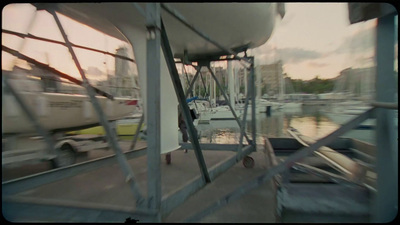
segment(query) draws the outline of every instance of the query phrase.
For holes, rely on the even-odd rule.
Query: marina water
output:
[[[291,137],[287,130],[290,126],[298,130],[305,135],[318,139],[322,138],[333,132],[341,126],[340,124],[334,122],[326,113],[330,106],[302,106],[301,108],[295,111],[285,111],[281,110],[273,111],[268,115],[265,113],[256,114],[256,119],[257,143],[260,144],[265,137],[273,138],[282,137]],[[235,144],[239,143],[240,135],[240,129],[235,120],[213,120],[208,124],[199,124],[197,128],[201,143],[214,143]],[[350,138],[354,138],[368,143],[375,144],[375,131],[372,129],[354,129],[344,134],[342,137]],[[246,129],[247,134],[251,140],[251,120],[248,119]],[[249,111],[247,117],[251,117]],[[242,143],[246,143],[244,138]]]

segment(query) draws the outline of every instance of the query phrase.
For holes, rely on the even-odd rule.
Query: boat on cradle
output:
[[[325,109],[324,112],[332,121],[338,124],[342,125],[346,123],[357,116],[358,115],[372,108],[372,107],[361,101],[347,101],[343,102],[337,103],[332,104],[330,108],[329,109]],[[369,118],[360,124],[357,128],[358,129],[374,129],[376,125],[376,119],[374,118]]]
[[[300,102],[284,102],[282,105],[282,110],[286,112],[301,111],[302,107],[303,104]]]
[[[217,59],[228,54],[211,42],[198,35],[171,15],[165,8],[165,5],[175,10],[192,25],[206,34],[218,43],[222,43],[224,47],[239,52],[260,46],[270,39],[275,23],[277,13],[284,15],[283,3],[254,3],[250,4],[236,3],[169,3],[162,6],[161,14],[167,35],[170,42],[173,57],[182,59],[184,58],[190,61],[196,61],[202,59]],[[57,12],[123,41],[127,40],[134,48],[134,56],[138,70],[140,91],[144,109],[147,109],[147,53],[146,45],[148,34],[146,26],[146,19],[139,8],[146,9],[146,3],[133,4],[126,2],[107,2],[99,4],[95,3],[57,3]],[[166,63],[162,59],[160,63],[161,69],[160,112],[167,119],[161,120],[160,125],[162,153],[167,153],[175,150],[179,147],[178,142],[178,132],[170,128],[178,124],[178,102],[175,96],[174,87],[170,79]],[[54,8],[54,3],[42,3],[40,7],[49,7]],[[240,17],[231,15],[241,15]]]
[[[122,118],[115,121],[116,131],[118,136],[132,136],[136,134],[137,127],[139,126],[140,119],[142,115],[137,113],[136,114],[130,115]],[[96,126],[94,127],[88,128],[69,132],[66,134],[70,135],[87,134],[105,135],[104,127],[100,126]],[[143,130],[144,126],[144,124],[143,123],[140,130]]]
[[[196,114],[195,125],[200,124],[209,124],[211,120],[212,121],[221,120],[235,120],[235,119],[231,110],[230,110],[229,106],[225,105],[217,106],[215,107],[211,107],[209,101],[205,100],[194,100],[189,103],[189,106],[190,110],[196,112]],[[242,111],[236,109],[235,111],[236,115],[240,118],[242,115]]]
[[[42,88],[40,79],[33,79],[25,74],[12,74],[8,80],[9,82],[18,93],[28,108],[32,110],[41,125],[48,131],[56,131],[80,129],[98,125],[99,120],[90,101],[89,96],[82,94],[58,93],[50,92],[44,92]],[[18,104],[14,96],[5,89],[2,99],[2,127],[3,134],[26,133],[32,133],[36,132],[35,128]],[[138,101],[138,99],[121,97],[115,97],[114,100],[101,96],[96,97],[105,113],[107,120],[112,121],[123,118],[125,116],[135,112]],[[60,90],[62,90],[62,84],[59,84]]]
[[[162,3],[161,14],[172,52],[173,57],[187,60],[195,62],[202,59],[217,59],[228,54],[219,47],[201,36],[179,21],[171,13],[177,11],[187,21],[203,33],[207,34],[212,40],[237,53],[260,46],[270,38],[275,24],[276,15],[284,16],[284,8],[282,3],[255,3],[251,4],[235,3]],[[117,39],[128,43],[135,48],[133,52],[139,78],[139,83],[144,112],[147,116],[147,69],[147,44],[148,33],[146,20],[142,9],[146,9],[146,3],[133,4],[128,2],[105,2],[100,4],[96,3],[37,3],[31,4],[39,9],[55,9],[60,14]],[[160,112],[166,119],[161,120],[160,125],[162,154],[175,150],[179,147],[178,142],[178,132],[170,128],[178,124],[178,103],[165,61],[161,59],[160,66],[161,75],[160,102]],[[232,15],[243,15],[240,17],[232,17]],[[208,16],[203,16],[206,11]],[[144,123],[148,123],[146,117]]]

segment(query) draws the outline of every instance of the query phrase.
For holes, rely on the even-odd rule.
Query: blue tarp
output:
[[[188,103],[194,100],[197,100],[198,98],[198,96],[197,96],[190,98],[186,99],[187,104]]]

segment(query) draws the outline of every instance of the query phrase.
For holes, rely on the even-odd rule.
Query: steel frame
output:
[[[377,107],[386,107],[384,108],[378,108],[376,114],[377,125],[376,126],[376,140],[377,154],[376,158],[377,180],[377,187],[378,191],[374,199],[373,222],[388,222],[394,220],[398,212],[398,135],[393,123],[394,113],[390,108],[398,108],[394,98],[396,90],[395,86],[396,82],[394,75],[394,32],[395,27],[394,22],[394,18],[397,13],[391,13],[391,14],[378,18],[377,29],[377,33],[376,60],[377,64],[376,85],[376,102],[372,103]]]
[[[161,7],[206,39],[218,46],[229,53],[234,53],[224,48],[210,39],[192,26],[189,26],[185,19],[167,5],[158,3],[147,3],[145,12],[147,27],[150,37],[147,41],[147,61],[148,81],[147,85],[152,87],[152,92],[148,92],[148,102],[155,102],[148,105],[147,112],[148,119],[148,134],[151,139],[148,143],[147,154],[148,162],[148,194],[146,202],[135,182],[133,172],[127,162],[127,156],[144,154],[144,151],[133,151],[123,154],[114,134],[111,130],[102,110],[94,94],[93,89],[88,82],[78,60],[54,10],[49,10],[58,24],[66,44],[83,79],[83,85],[86,89],[103,127],[105,128],[108,140],[137,200],[136,205],[139,209],[123,215],[133,215],[143,212],[157,222],[161,222],[162,216],[167,214],[183,202],[193,193],[203,187],[221,173],[236,163],[238,159],[254,151],[256,146],[255,105],[255,97],[253,61],[251,58],[251,80],[248,84],[252,102],[252,142],[247,137],[241,128],[241,135],[246,136],[250,145],[241,148],[243,143],[239,143],[238,154],[216,165],[208,170],[205,165],[196,131],[191,120],[185,97],[174,62],[172,53],[160,15]],[[189,181],[175,192],[163,197],[161,193],[160,182],[160,145],[159,132],[160,118],[159,111],[150,109],[156,109],[159,104],[160,86],[160,68],[150,66],[150,61],[160,64],[160,45],[163,50],[178,99],[186,121],[201,172],[201,176]],[[295,162],[307,156],[320,147],[330,143],[368,118],[373,116],[374,111],[377,111],[377,131],[378,148],[384,150],[378,151],[377,164],[378,174],[397,172],[397,163],[387,163],[388,159],[398,158],[393,156],[395,148],[391,143],[393,136],[390,120],[393,116],[389,110],[374,108],[383,106],[379,104],[345,124],[329,135],[319,140],[315,143],[292,154],[283,162],[235,190],[217,201],[204,210],[187,219],[187,221],[197,221],[221,207],[239,198],[250,190],[254,189],[269,180],[274,176],[287,170],[293,166]],[[98,168],[106,163],[111,163],[113,155],[87,163],[83,163],[8,182],[2,182],[3,194],[13,194],[89,170]],[[389,76],[383,77],[387,73],[391,74],[391,70],[387,71],[393,61],[382,55],[387,51],[393,52],[393,39],[383,32],[387,29],[393,33],[393,15],[378,19],[378,38],[377,55],[378,63],[377,86],[377,101],[388,102],[393,102],[392,93],[382,91],[394,83]],[[381,221],[391,217],[394,211],[397,213],[397,199],[393,195],[397,195],[397,188],[393,188],[392,184],[397,185],[397,175],[394,181],[382,176],[378,176],[378,193],[376,205],[376,220]],[[70,209],[62,209],[82,215],[88,213],[83,206]],[[111,218],[118,218],[108,209],[101,209],[102,212],[109,212]],[[52,206],[49,208],[56,210],[57,206],[44,203],[42,207]],[[210,67],[207,66],[214,78],[218,82]],[[234,113],[235,118],[240,126],[240,122]],[[90,210],[100,210],[92,206]],[[40,125],[36,128],[40,131]],[[228,105],[233,112],[232,106]],[[146,207],[141,210],[142,205]]]
[[[192,123],[183,91],[175,65],[167,36],[161,20],[159,3],[148,3],[146,9],[146,22],[149,35],[147,42],[147,68],[149,80],[147,85],[152,87],[152,91],[148,93],[148,102],[154,101],[153,105],[148,104],[147,117],[153,117],[148,124],[148,136],[154,140],[148,140],[148,148],[122,153],[115,136],[105,118],[104,113],[94,95],[94,89],[89,83],[81,67],[72,47],[76,46],[69,41],[66,35],[54,9],[46,9],[54,18],[64,39],[65,43],[83,80],[80,84],[85,87],[102,125],[105,129],[107,137],[115,155],[65,167],[2,183],[4,196],[11,195],[59,180],[96,169],[113,162],[115,156],[126,176],[132,191],[136,198],[136,210],[128,213],[135,215],[143,214],[152,216],[152,221],[161,221],[161,216],[171,211],[193,193],[220,174],[235,164],[241,158],[255,150],[255,146],[244,146],[241,152],[212,167],[208,170],[205,165],[200,146],[197,139],[197,134]],[[159,130],[159,111],[154,110],[159,104],[159,89],[160,81],[160,69],[151,65],[150,61],[160,62],[160,46],[162,47],[167,63],[185,119],[188,125],[194,147],[197,153],[198,162],[202,172],[201,177],[196,178],[175,192],[164,197],[161,202],[160,169],[159,165],[160,159],[160,141],[157,134]],[[147,151],[148,165],[148,193],[147,200],[143,197],[135,182],[133,173],[126,159],[143,156]],[[97,204],[89,204],[90,206],[83,207],[78,203],[67,203],[68,207],[54,205],[54,201],[21,199],[13,197],[6,197],[11,204],[38,204],[45,208],[49,207],[56,210],[59,206],[66,212],[78,214],[101,208],[101,212],[111,211],[101,207]],[[32,116],[27,108],[28,117],[33,121],[38,121]],[[131,145],[131,149],[135,146],[137,139],[137,134]],[[62,201],[58,201],[60,205],[65,205]],[[40,132],[40,123],[37,128]],[[21,101],[21,107],[25,106]]]

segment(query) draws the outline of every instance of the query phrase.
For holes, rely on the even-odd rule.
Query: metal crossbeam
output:
[[[63,200],[37,198],[25,197],[7,197],[3,199],[2,206],[2,212],[4,216],[12,221],[18,221],[23,222],[24,217],[30,220],[26,222],[37,221],[55,221],[86,222],[116,222],[123,223],[129,218],[139,220],[139,222],[159,222],[155,220],[156,212],[147,210],[134,209],[118,206],[105,204],[82,202],[78,202]]]
[[[172,51],[170,47],[168,37],[163,23],[161,19],[161,34],[162,40],[161,44],[167,64],[168,69],[176,92],[179,104],[183,113],[184,118],[189,132],[189,137],[194,147],[195,153],[201,172],[203,178],[207,183],[211,182],[204,159],[199,143],[197,132],[193,124],[189,109],[183,90],[173,57]]]
[[[201,149],[204,150],[224,151],[237,151],[239,146],[238,144],[228,144],[204,143],[200,143]],[[193,146],[189,143],[178,143],[181,145],[180,149],[193,149]]]
[[[2,32],[8,34],[17,36],[21,38],[28,38],[52,43],[61,45],[65,46],[67,45],[63,42],[50,39],[36,36],[29,33],[27,34],[25,34],[17,32],[4,29],[2,29]],[[113,57],[122,59],[136,63],[135,62],[135,60],[128,57],[115,54],[105,51],[84,46],[78,45],[71,43],[71,46],[74,47],[90,51],[97,52],[103,54],[109,55]]]
[[[398,108],[398,103],[392,102],[378,102],[374,101],[376,102],[371,102],[370,105],[374,107],[384,108],[388,109],[392,109],[397,110]]]
[[[196,73],[191,82],[190,85],[187,90],[185,95],[185,99],[188,98],[189,94],[193,95],[191,96],[194,97],[192,90],[195,82],[200,73],[200,69],[199,69],[195,71],[197,72]]]
[[[84,162],[51,170],[8,181],[2,182],[2,195],[12,195],[47,184],[54,182],[80,174],[92,171],[103,167],[115,163],[115,155],[112,155]],[[131,159],[146,155],[146,148],[141,148],[133,151],[129,151],[124,153],[127,159]]]
[[[78,85],[83,85],[83,82],[69,75],[55,69],[46,64],[40,62],[21,53],[17,51],[2,45],[2,50],[15,56],[26,61],[35,65],[40,68],[44,69],[60,77],[68,80]],[[97,88],[92,86],[92,87],[96,93],[112,100],[115,98],[110,94]]]
[[[81,76],[83,81],[83,85],[87,91],[93,106],[102,125],[105,130],[107,139],[110,146],[114,151],[119,164],[125,174],[128,183],[136,199],[136,206],[139,207],[143,205],[144,199],[142,195],[140,190],[135,181],[135,177],[131,168],[117,141],[116,134],[112,130],[106,118],[105,114],[100,105],[97,98],[95,97],[93,88],[89,83],[82,68],[69,40],[56,13],[52,8],[47,11],[52,14],[62,35],[67,47],[78,70]]]

